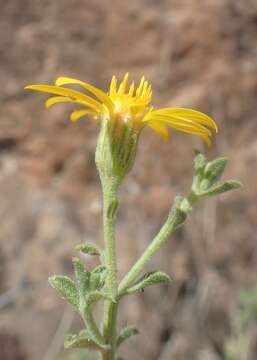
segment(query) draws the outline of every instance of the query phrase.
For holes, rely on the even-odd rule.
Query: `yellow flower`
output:
[[[101,121],[105,119],[113,125],[114,133],[119,134],[124,124],[125,124],[135,131],[138,135],[145,126],[149,127],[165,139],[169,138],[168,126],[180,131],[198,136],[202,138],[209,144],[211,143],[211,133],[210,128],[217,132],[217,126],[215,122],[212,118],[201,112],[190,109],[182,108],[169,108],[155,109],[151,106],[152,92],[151,85],[142,77],[138,87],[136,89],[133,81],[127,91],[128,74],[126,74],[118,87],[116,76],[113,76],[110,85],[109,92],[107,93],[92,85],[79,80],[66,77],[58,77],[54,86],[44,85],[29,85],[24,88],[48,93],[58,96],[50,97],[46,102],[46,108],[61,102],[72,102],[83,106],[82,108],[72,112],[70,117],[72,121],[76,121],[85,115]],[[65,86],[63,85],[79,85],[87,91],[88,95]]]

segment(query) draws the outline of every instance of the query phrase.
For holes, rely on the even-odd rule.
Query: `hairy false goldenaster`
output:
[[[96,87],[83,81],[67,77],[60,77],[56,79],[55,85],[29,85],[24,88],[49,93],[57,96],[50,97],[45,104],[47,108],[55,104],[62,102],[72,102],[83,106],[82,108],[72,112],[70,117],[71,121],[76,121],[84,116],[89,116],[98,120],[106,119],[114,124],[117,132],[124,122],[138,134],[146,125],[166,139],[169,137],[168,126],[180,131],[198,136],[202,138],[210,145],[212,133],[209,128],[214,129],[217,133],[217,126],[215,122],[212,118],[201,112],[195,110],[184,108],[167,108],[155,109],[151,106],[152,92],[151,85],[142,77],[137,89],[133,81],[127,90],[128,72],[118,86],[116,77],[113,75],[108,94]],[[87,91],[88,95],[82,92],[63,86],[65,85],[79,85]]]

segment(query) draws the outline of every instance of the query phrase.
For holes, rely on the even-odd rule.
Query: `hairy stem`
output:
[[[102,353],[102,359],[105,360],[115,360],[116,350],[116,344],[117,332],[116,325],[117,317],[118,303],[110,302],[106,304],[105,311],[104,335],[105,337],[106,343],[110,345],[110,350],[106,351]]]
[[[105,360],[115,360],[116,344],[116,330],[117,308],[116,298],[118,293],[117,270],[117,266],[114,231],[114,226],[118,204],[117,197],[117,193],[119,182],[115,179],[102,179],[103,197],[103,223],[104,229],[105,251],[105,263],[108,269],[107,286],[110,297],[114,300],[105,302],[105,307],[103,329],[105,342],[111,346],[110,350],[103,353],[101,357]]]

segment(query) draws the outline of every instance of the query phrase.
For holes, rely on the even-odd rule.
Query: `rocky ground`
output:
[[[22,90],[26,83],[52,83],[58,75],[73,76],[106,88],[112,73],[122,76],[127,71],[137,80],[143,73],[153,84],[155,105],[192,107],[211,114],[218,121],[220,132],[213,147],[205,150],[209,156],[226,155],[231,160],[226,177],[239,179],[245,184],[243,189],[199,205],[183,229],[179,230],[153,260],[151,266],[167,272],[173,277],[173,285],[166,287],[158,286],[124,302],[120,322],[138,325],[142,334],[123,347],[122,352],[125,359],[170,360],[255,360],[257,356],[257,326],[253,316],[241,335],[237,322],[239,316],[238,295],[243,287],[254,289],[257,285],[256,210],[257,114],[257,2],[253,0],[147,0],[114,1],[102,0],[18,0],[2,1],[0,17],[0,77],[1,81],[0,134],[0,293],[0,360],[55,360],[59,357],[64,359],[67,354],[59,355],[64,331],[79,328],[80,322],[48,286],[46,280],[53,273],[71,273],[71,260],[74,245],[86,239],[102,243],[101,220],[101,197],[98,179],[94,164],[94,151],[98,128],[86,120],[73,124],[68,122],[68,106],[57,106],[48,111],[43,108],[43,96]],[[174,196],[178,193],[185,194],[190,185],[194,147],[203,148],[203,144],[189,136],[173,132],[170,141],[164,143],[147,129],[142,137],[136,165],[121,190],[121,207],[117,224],[119,269],[121,275],[130,267],[158,229],[166,215]]]

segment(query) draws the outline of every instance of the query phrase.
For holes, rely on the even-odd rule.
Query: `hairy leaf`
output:
[[[92,291],[94,292],[90,292],[86,298],[86,306],[87,308],[94,304],[96,302],[102,299],[112,300],[109,296],[102,291]]]
[[[204,156],[200,151],[196,150],[195,153],[196,155],[194,159],[194,168],[197,173],[199,170],[203,170],[207,162],[206,158]]]
[[[75,272],[76,278],[78,285],[79,291],[81,298],[84,298],[87,293],[90,289],[90,272],[86,271],[83,264],[80,259],[76,258],[73,258],[73,264]]]
[[[83,330],[78,334],[73,334],[67,335],[65,339],[64,346],[66,349],[77,348],[86,348],[90,350],[100,350],[104,348],[108,348],[108,346],[100,345],[95,342],[91,337],[88,331],[87,330]]]
[[[136,335],[140,332],[134,327],[132,326],[128,326],[124,328],[123,328],[120,333],[117,340],[117,346],[119,346],[126,340],[132,336]]]
[[[79,251],[85,254],[92,255],[98,255],[98,257],[101,253],[98,247],[94,244],[88,242],[80,244],[75,247],[75,250]]]
[[[227,181],[221,185],[215,187],[209,190],[201,194],[202,195],[206,196],[204,195],[212,196],[216,195],[232,190],[236,189],[241,187],[242,185],[239,181],[231,180],[232,181]]]
[[[171,280],[169,276],[165,273],[160,271],[153,271],[147,273],[137,281],[137,283],[132,286],[128,289],[126,291],[127,294],[137,293],[138,292],[143,291],[145,287],[156,284],[161,283],[169,283]]]
[[[49,278],[49,282],[52,287],[58,292],[62,299],[67,300],[69,303],[78,308],[79,304],[79,296],[77,288],[73,280],[72,281],[69,277],[56,275]]]
[[[224,171],[227,164],[227,159],[225,158],[218,158],[210,162],[208,162],[204,170],[204,178],[208,179],[209,181],[209,186],[211,186],[218,181],[221,177]]]
[[[93,291],[97,290],[101,290],[105,284],[105,282],[107,274],[107,269],[105,266],[101,265],[99,266],[98,266],[94,269],[91,271],[90,282],[90,290]]]

